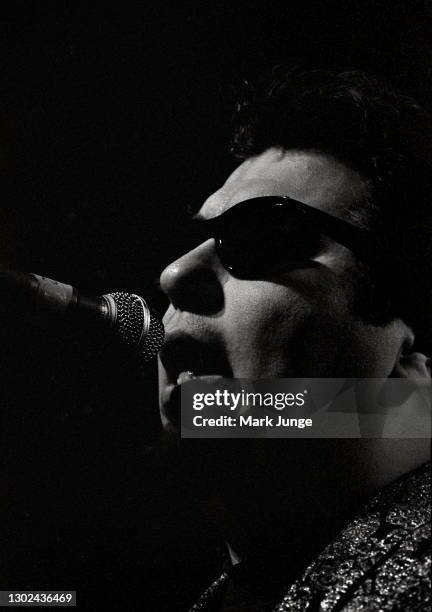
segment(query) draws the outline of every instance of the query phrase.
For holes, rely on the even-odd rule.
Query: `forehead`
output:
[[[207,199],[200,211],[200,215],[209,218],[220,214],[237,203],[250,198],[272,195],[286,195],[305,203],[342,217],[360,206],[366,191],[364,182],[360,175],[328,155],[313,152],[289,151],[273,148],[244,162],[231,174],[224,185]]]

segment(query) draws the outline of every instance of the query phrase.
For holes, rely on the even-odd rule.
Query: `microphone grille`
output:
[[[141,359],[145,364],[152,359],[161,348],[164,338],[164,329],[162,323],[155,317],[151,313],[144,299],[138,295],[122,292],[115,292],[104,297],[111,298],[115,305],[116,315],[113,330],[115,334],[121,342],[129,346],[138,350]]]

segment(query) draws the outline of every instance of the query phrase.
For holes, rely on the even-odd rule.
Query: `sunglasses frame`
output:
[[[236,266],[227,262],[224,253],[224,239],[223,235],[227,227],[235,227],[235,222],[242,218],[245,213],[252,210],[260,212],[264,215],[276,207],[280,212],[287,208],[289,215],[296,214],[299,220],[314,228],[327,237],[349,249],[362,259],[370,263],[375,263],[383,254],[383,250],[367,230],[357,227],[346,221],[336,217],[326,212],[287,196],[264,196],[241,201],[217,217],[206,219],[198,216],[193,219],[199,224],[207,237],[215,238],[217,252],[225,268],[236,276],[245,277],[250,275],[236,274]]]

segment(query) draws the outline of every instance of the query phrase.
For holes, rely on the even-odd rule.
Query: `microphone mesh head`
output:
[[[120,292],[115,292],[108,295],[115,301],[117,314],[113,329],[114,332],[121,342],[137,350],[140,356],[141,360],[145,363],[153,359],[161,347],[164,339],[164,329],[162,323],[152,315],[144,299],[135,294]]]

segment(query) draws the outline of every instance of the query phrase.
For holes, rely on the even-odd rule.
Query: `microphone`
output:
[[[0,266],[0,286],[8,291],[8,297],[13,307],[25,305],[26,310],[33,309],[34,312],[42,312],[68,320],[97,327],[103,331],[107,330],[123,344],[137,352],[142,363],[147,363],[156,355],[162,345],[164,337],[164,329],[162,324],[150,311],[145,300],[136,294],[121,292],[115,292],[99,296],[94,296],[80,291],[74,287],[33,273],[25,273],[5,268]]]

